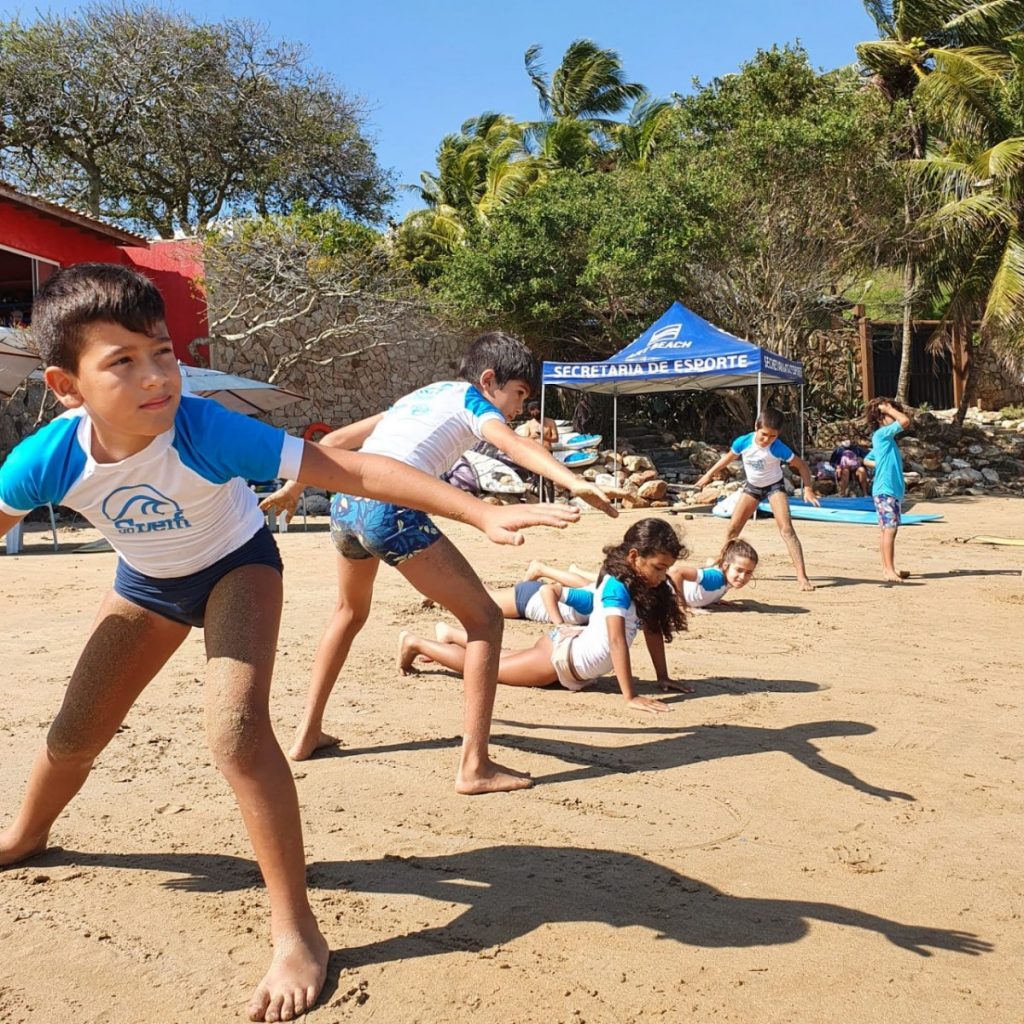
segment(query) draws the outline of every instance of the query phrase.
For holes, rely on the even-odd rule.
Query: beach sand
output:
[[[453,792],[461,710],[460,683],[439,670],[401,679],[393,666],[399,629],[430,633],[437,617],[393,570],[381,569],[371,621],[358,639],[326,715],[345,746],[293,767],[304,815],[312,902],[332,949],[328,986],[309,1021],[619,1024],[644,1021],[1018,1024],[1024,1017],[1024,896],[1023,549],[957,543],[968,534],[1024,536],[1023,502],[1008,498],[961,498],[916,506],[945,514],[945,522],[900,531],[896,564],[915,573],[902,587],[882,587],[874,527],[797,523],[817,592],[801,594],[773,521],[758,521],[743,533],[763,556],[754,584],[743,593],[759,610],[698,616],[668,650],[670,671],[697,684],[695,696],[671,695],[672,714],[645,716],[627,709],[609,678],[593,692],[499,688],[492,749],[498,760],[533,773],[537,786],[524,793],[468,799]],[[6,1024],[202,1024],[243,1019],[244,1005],[269,960],[268,915],[259,875],[229,789],[210,762],[202,734],[203,635],[196,631],[144,695],[53,832],[54,850],[0,874],[0,1019]],[[96,533],[62,531],[62,553],[47,553],[46,534],[31,532],[22,557],[0,557],[3,626],[0,638],[1,821],[8,822],[114,566],[114,555],[71,552]],[[280,741],[287,746],[300,713],[316,642],[334,598],[334,557],[323,519],[280,536],[287,592],[272,708]],[[490,585],[512,585],[532,558],[593,566],[635,513],[614,523],[594,513],[566,532],[534,530],[521,548],[498,548],[464,527],[448,530]],[[698,565],[716,552],[726,529],[718,519],[677,517]],[[509,622],[506,644],[528,646],[542,626]],[[650,662],[640,639],[633,649],[635,672],[652,694]]]

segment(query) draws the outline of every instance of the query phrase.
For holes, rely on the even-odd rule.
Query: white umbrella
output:
[[[0,399],[8,399],[34,370],[42,365],[42,360],[34,353],[19,345],[12,344],[11,340],[18,337],[22,332],[0,327]]]
[[[206,368],[194,367],[179,362],[184,392],[211,398],[228,408],[249,415],[266,413],[307,397],[269,383]]]

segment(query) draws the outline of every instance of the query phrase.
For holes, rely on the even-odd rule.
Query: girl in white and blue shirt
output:
[[[650,713],[672,710],[662,700],[638,695],[628,650],[638,631],[643,631],[661,690],[676,689],[692,692],[688,684],[673,681],[668,674],[664,644],[685,627],[685,615],[668,580],[669,571],[684,550],[676,532],[664,519],[650,518],[633,523],[620,543],[604,549],[605,558],[595,589],[593,607],[588,623],[582,627],[560,627],[541,637],[533,647],[516,651],[502,651],[498,672],[499,684],[540,687],[558,682],[572,691],[587,688],[600,676],[612,670],[625,700],[631,708]],[[427,658],[454,671],[461,671],[466,651],[453,633],[440,630],[438,641],[430,641],[404,631],[400,636],[399,669],[410,672],[417,657]]]

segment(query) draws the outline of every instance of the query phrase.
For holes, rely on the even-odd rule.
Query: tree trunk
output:
[[[973,344],[969,331],[965,345],[965,353],[967,368],[965,385],[963,395],[956,411],[955,421],[958,426],[962,426],[968,409],[974,403],[989,350],[990,342],[987,329],[980,330],[977,346]]]
[[[904,278],[903,313],[901,355],[896,397],[900,403],[907,403],[909,391],[913,338],[912,299],[916,274],[916,267],[912,257],[908,257],[905,266]]]

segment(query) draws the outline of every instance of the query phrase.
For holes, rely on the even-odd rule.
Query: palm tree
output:
[[[657,99],[646,94],[636,100],[627,123],[615,125],[610,134],[615,144],[617,162],[623,166],[632,166],[645,169],[653,158],[663,137],[671,122],[671,112],[674,108],[670,101]]]
[[[580,39],[570,44],[558,67],[549,79],[541,65],[541,46],[535,43],[526,51],[524,59],[527,72],[537,92],[544,120],[530,125],[535,153],[549,166],[582,169],[601,152],[610,134],[620,124],[612,117],[647,95],[642,84],[626,81],[620,57],[614,50],[600,48],[592,40]]]
[[[528,152],[525,143],[526,128],[506,115],[489,112],[465,121],[459,133],[444,136],[438,150],[437,173],[422,172],[420,186],[408,186],[418,193],[427,208],[408,213],[401,226],[406,250],[414,252],[413,263],[432,264],[439,256],[452,252],[465,242],[468,232],[475,226],[485,225],[494,211],[522,196],[538,178],[541,168]]]
[[[961,421],[973,400],[983,359],[996,337],[1018,352],[1024,345],[1024,119],[1021,102],[1024,97],[1024,63],[1020,63],[1015,78],[990,89],[989,115],[982,123],[973,117],[961,121],[954,106],[944,118],[952,140],[938,146],[914,166],[919,177],[935,190],[938,208],[927,223],[936,230],[939,244],[924,271],[935,289],[950,296],[944,322],[969,337],[972,325],[978,323],[978,351],[969,350],[968,379],[957,417]]]
[[[881,39],[857,45],[858,59],[890,101],[907,104],[906,150],[902,157],[920,161],[926,155],[928,118],[940,109],[955,114],[962,123],[985,118],[990,86],[1005,72],[1007,57],[999,48],[1004,38],[1024,25],[1024,0],[864,0],[865,7],[878,27]],[[918,284],[918,249],[916,241],[919,202],[909,178],[904,203],[903,340],[897,398],[906,400],[912,344],[912,312]]]

